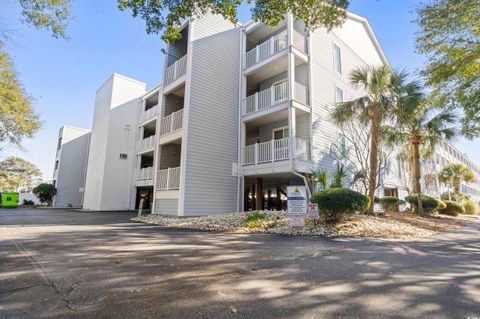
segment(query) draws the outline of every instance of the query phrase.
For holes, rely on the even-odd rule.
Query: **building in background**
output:
[[[303,23],[290,14],[274,29],[256,21],[236,26],[217,15],[208,15],[185,20],[181,27],[182,39],[165,46],[163,84],[147,92],[144,83],[116,74],[104,83],[97,92],[87,167],[83,208],[93,210],[123,210],[139,208],[140,203],[154,213],[184,216],[214,214],[255,209],[285,209],[286,186],[307,184],[306,176],[313,170],[333,170],[342,159],[331,157],[332,144],[341,150],[346,141],[328,115],[336,103],[356,98],[363,93],[349,84],[349,74],[356,68],[389,64],[366,19],[349,13],[343,26],[328,32],[322,28],[308,33]],[[407,194],[406,175],[401,162],[393,159],[381,176],[378,194],[403,197]],[[471,192],[477,192],[480,188],[477,183],[474,187]],[[343,160],[351,155],[344,153]]]
[[[90,131],[85,129],[64,125],[59,131],[55,161],[53,180],[52,182],[57,189],[57,193],[54,198],[53,205],[56,207],[82,207],[85,185],[85,180],[90,137]]]

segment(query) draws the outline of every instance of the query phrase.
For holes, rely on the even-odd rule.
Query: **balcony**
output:
[[[171,168],[160,170],[158,171],[157,176],[157,190],[162,191],[174,190],[178,190],[180,185],[180,174],[181,170],[179,166],[175,168]]]
[[[288,81],[284,81],[269,88],[251,95],[244,99],[244,107],[243,114],[245,115],[264,110],[283,103],[288,101]],[[308,106],[308,88],[305,86],[297,82],[295,82],[294,100]]]
[[[144,110],[141,115],[141,123],[143,123],[152,119],[158,116],[159,112],[159,107],[160,106],[156,105],[146,110]]]
[[[153,167],[146,167],[140,169],[136,171],[135,180],[135,185],[138,186],[152,186],[153,184]]]
[[[271,162],[286,160],[290,159],[289,137],[283,139],[273,140],[261,143],[257,143],[244,147],[244,152],[243,165],[254,165]],[[310,158],[309,153],[309,143],[306,139],[296,138],[296,151],[295,158],[307,161]]]
[[[167,86],[186,74],[187,60],[187,55],[184,55],[184,56],[176,61],[170,66],[165,70],[164,82],[164,86]]]
[[[143,152],[143,151],[151,149],[155,147],[155,135],[153,135],[144,139],[139,140],[137,146],[137,152]]]
[[[263,61],[264,61],[287,48],[288,44],[288,39],[287,30],[285,30],[275,35],[270,38],[249,51],[245,55],[245,69],[247,69]],[[293,47],[302,53],[306,55],[306,41],[304,36],[297,31],[293,29]]]
[[[162,118],[160,124],[160,136],[163,136],[174,132],[181,129],[183,125],[183,109],[180,110],[176,112],[174,112],[167,116]]]

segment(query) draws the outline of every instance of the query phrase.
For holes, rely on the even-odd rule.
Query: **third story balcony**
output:
[[[159,106],[157,105],[154,106],[146,110],[143,110],[141,116],[141,123],[151,120],[157,117],[159,113]]]

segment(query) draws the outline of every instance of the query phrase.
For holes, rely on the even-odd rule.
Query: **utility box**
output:
[[[16,208],[18,207],[19,197],[19,193],[15,192],[9,192],[7,193],[1,193],[1,206],[5,208]]]

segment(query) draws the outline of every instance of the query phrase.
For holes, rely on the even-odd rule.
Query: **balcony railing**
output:
[[[165,191],[166,190],[175,190],[179,189],[180,183],[180,174],[181,170],[179,166],[175,168],[171,168],[160,170],[158,171],[157,180],[157,190]]]
[[[293,30],[293,47],[300,51],[304,53],[307,53],[306,41],[305,36],[302,35],[302,34],[295,30]]]
[[[259,111],[276,105],[284,102],[288,100],[288,81],[284,81],[269,88],[249,96],[244,100],[244,114],[247,114]],[[294,99],[299,102],[308,105],[308,88],[300,83],[296,82],[295,84]]]
[[[146,110],[143,110],[142,114],[141,115],[141,122],[144,122],[158,116],[159,108],[158,104]]]
[[[258,143],[244,147],[244,159],[243,164],[246,165],[258,164],[272,162],[290,159],[289,138],[285,138],[283,139],[273,140],[261,143]],[[309,160],[309,144],[306,139],[296,138],[296,154],[295,158],[306,160]]]
[[[137,170],[136,175],[136,180],[149,180],[153,179],[153,167],[147,167]]]
[[[285,30],[278,34],[273,36],[266,41],[258,45],[254,48],[246,53],[245,57],[245,61],[246,69],[264,60],[287,47],[287,31]]]
[[[162,136],[168,134],[177,130],[181,129],[183,124],[183,109],[181,110],[173,113],[161,119],[160,125],[160,136]]]
[[[149,149],[154,147],[155,145],[155,135],[153,135],[144,139],[139,140],[137,146],[137,151],[141,151]]]
[[[184,56],[176,61],[170,66],[165,70],[164,85],[166,86],[172,83],[176,80],[182,76],[186,74],[187,59],[187,55],[184,55]]]

